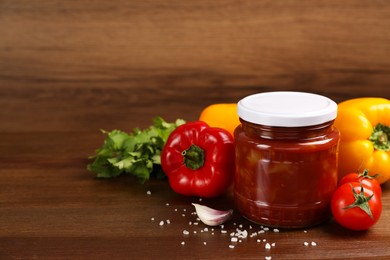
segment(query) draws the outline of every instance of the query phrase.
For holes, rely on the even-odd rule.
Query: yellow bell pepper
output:
[[[225,129],[231,133],[234,137],[234,131],[236,127],[240,124],[239,118],[237,112],[237,103],[221,103],[219,104],[213,104],[207,107],[202,111],[200,115],[199,120],[205,122],[212,127],[217,127]]]
[[[357,172],[363,169],[367,169],[370,175],[380,174],[377,180],[380,184],[386,182],[390,177],[390,100],[383,98],[375,98],[368,97],[352,99],[342,102],[338,105],[338,114],[334,125],[339,129],[341,136],[339,150],[339,179],[350,172]]]

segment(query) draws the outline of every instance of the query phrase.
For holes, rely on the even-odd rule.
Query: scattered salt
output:
[[[164,221],[160,221],[159,225],[162,226],[164,225]]]
[[[235,246],[233,245],[229,245],[229,248],[233,249]]]
[[[238,240],[238,238],[236,237],[232,237],[231,240],[231,242],[237,242]]]
[[[311,243],[312,246],[317,246],[317,243],[313,241]]]
[[[183,230],[183,234],[185,235],[189,235],[189,231],[185,230]]]
[[[265,249],[270,250],[271,249],[271,245],[268,243],[266,243],[265,248]]]
[[[272,232],[278,233],[279,231],[280,230],[276,228],[272,230],[274,231]]]
[[[304,245],[307,246],[310,244],[308,242],[304,242]]]

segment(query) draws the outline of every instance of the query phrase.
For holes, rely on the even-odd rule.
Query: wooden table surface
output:
[[[64,1],[54,0],[26,1],[0,0],[0,259],[265,259],[270,256],[274,259],[390,259],[390,183],[383,186],[383,212],[378,224],[366,232],[354,232],[343,229],[332,220],[319,226],[304,230],[267,230],[244,219],[235,211],[233,220],[225,225],[226,234],[218,227],[213,230],[200,223],[196,226],[191,204],[200,200],[175,194],[164,180],[152,180],[142,185],[130,176],[107,180],[98,180],[87,170],[88,158],[104,141],[99,129],[131,131],[135,127],[146,128],[157,114],[170,121],[175,119],[196,120],[202,108],[212,103],[235,102],[248,94],[277,90],[297,90],[323,94],[339,102],[353,97],[374,96],[390,98],[390,3],[381,0],[293,1],[194,1],[109,1],[97,0]],[[205,199],[200,202],[223,210],[234,206],[230,192],[218,199]],[[250,236],[230,248],[230,236],[237,228],[248,231]],[[273,245],[270,250],[265,249],[266,242]]]

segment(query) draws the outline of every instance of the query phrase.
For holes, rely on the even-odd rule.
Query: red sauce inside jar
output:
[[[236,169],[234,190],[236,207],[245,217],[252,221],[263,225],[286,228],[300,228],[312,226],[327,220],[330,216],[330,203],[332,195],[337,185],[337,159],[339,136],[339,132],[333,125],[333,119],[319,124],[301,126],[271,126],[249,122],[241,118],[241,125],[235,130],[236,152]],[[334,118],[334,113],[330,116],[324,118]],[[248,114],[242,113],[243,118]],[[312,118],[307,122],[313,122]],[[259,117],[259,122],[263,118]],[[297,124],[306,124],[301,122]]]

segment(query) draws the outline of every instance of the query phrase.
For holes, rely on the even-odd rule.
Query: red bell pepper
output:
[[[199,121],[184,124],[176,128],[170,135],[161,153],[161,165],[163,170],[168,177],[171,188],[177,193],[188,196],[198,196],[208,198],[219,196],[226,192],[233,180],[235,168],[235,158],[234,143],[232,135],[227,131],[221,128],[217,128],[209,127],[206,123]]]

